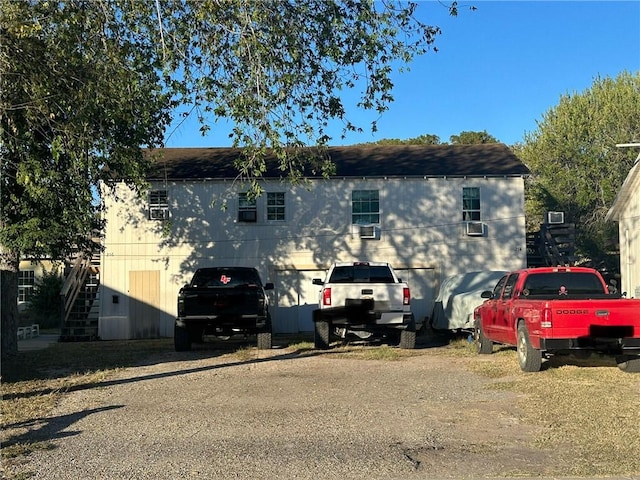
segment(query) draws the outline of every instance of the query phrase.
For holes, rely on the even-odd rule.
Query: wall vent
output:
[[[149,219],[152,220],[162,220],[169,219],[169,211],[168,207],[150,207],[149,210]]]
[[[251,222],[255,223],[257,220],[257,214],[256,210],[240,210],[238,213],[238,221],[241,222]]]
[[[484,223],[480,222],[466,222],[466,235],[471,236],[484,236],[485,232],[485,227]]]
[[[379,227],[376,225],[359,225],[359,237],[362,239],[375,239],[379,238]]]
[[[547,216],[546,218],[547,224],[561,224],[565,223],[564,220],[564,212],[553,212],[549,211],[551,212],[547,212]]]

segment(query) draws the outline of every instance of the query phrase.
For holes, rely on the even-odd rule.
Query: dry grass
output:
[[[524,423],[540,427],[535,443],[538,447],[558,452],[560,470],[556,469],[553,474],[561,476],[593,476],[640,475],[640,436],[637,431],[640,418],[640,376],[621,372],[609,357],[594,356],[587,360],[579,360],[569,356],[552,359],[544,363],[542,372],[526,373],[519,370],[514,349],[503,348],[493,355],[479,356],[469,363],[470,369],[484,376],[495,379],[490,388],[512,391],[523,394],[517,405],[521,408]]]
[[[541,446],[560,446],[571,444],[571,466],[567,474],[578,476],[609,475],[622,475],[640,472],[640,436],[637,431],[640,418],[640,376],[625,373],[612,366],[602,367],[588,367],[572,365],[565,365],[533,375],[527,375],[525,380],[514,387],[527,395],[525,422],[544,426],[543,432],[538,441]]]
[[[151,355],[166,351],[172,347],[172,340],[159,340],[111,342],[69,343],[55,344],[46,349],[19,353],[15,357],[2,360],[2,383],[1,387],[2,399],[2,415],[0,419],[0,453],[4,461],[26,455],[35,450],[52,448],[46,440],[38,441],[26,440],[26,433],[35,428],[51,411],[65,393],[100,383],[117,369],[138,365]]]

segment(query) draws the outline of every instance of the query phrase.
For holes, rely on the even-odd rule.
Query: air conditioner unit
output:
[[[239,211],[238,221],[243,222],[256,222],[257,220],[257,212],[254,210],[243,210]]]
[[[359,237],[362,239],[378,239],[379,230],[377,225],[359,225]]]
[[[485,226],[484,223],[480,222],[466,222],[466,235],[471,236],[484,236],[484,230]]]
[[[547,224],[563,224],[564,222],[564,212],[553,212],[549,211],[551,212],[547,212],[547,219],[546,217]]]
[[[169,218],[169,211],[168,207],[150,207],[149,210],[149,219],[152,220],[164,220]]]

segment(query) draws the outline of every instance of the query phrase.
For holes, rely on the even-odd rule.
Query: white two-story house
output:
[[[152,189],[141,199],[123,184],[115,185],[115,195],[107,189],[102,190],[107,222],[102,256],[99,331],[101,339],[121,339],[172,336],[178,290],[189,280],[196,268],[214,265],[257,266],[264,282],[274,282],[275,288],[269,295],[275,333],[313,331],[312,311],[318,304],[319,286],[311,284],[314,277],[323,277],[330,264],[337,261],[387,261],[411,287],[412,311],[417,318],[429,317],[441,279],[454,274],[483,270],[511,270],[526,266],[524,199],[524,177],[530,172],[505,144],[472,145],[359,146],[331,147],[325,153],[335,164],[335,173],[328,178],[309,173],[305,181],[294,185],[282,179],[283,172],[271,167],[260,181],[265,192],[255,200],[249,197],[233,165],[241,150],[229,148],[188,148],[164,149],[149,180]]]

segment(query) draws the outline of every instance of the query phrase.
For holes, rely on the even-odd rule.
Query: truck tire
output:
[[[473,337],[475,342],[476,348],[478,354],[491,354],[493,351],[493,341],[489,340],[485,335],[483,331],[481,326],[481,322],[476,321],[475,324],[474,333]]]
[[[416,331],[403,330],[401,333],[399,347],[402,349],[415,349],[416,341]]]
[[[266,324],[262,331],[257,333],[257,348],[260,350],[270,350],[272,347],[272,326],[271,317],[268,315]]]
[[[328,349],[330,345],[329,337],[330,335],[330,325],[328,321],[319,320],[314,322],[314,345],[316,349]]]
[[[405,329],[401,331],[400,336],[399,348],[403,349],[415,349],[416,341],[416,330],[415,321],[416,320],[412,319]]]
[[[185,327],[181,327],[175,324],[174,329],[174,343],[175,351],[178,352],[187,351],[191,350],[191,339],[188,331]]]
[[[626,356],[625,355],[616,357],[616,362],[619,369],[625,372],[630,373],[640,373],[640,356]]]
[[[537,372],[541,370],[542,358],[541,351],[532,347],[525,324],[522,322],[518,324],[517,333],[517,355],[519,364],[522,371],[529,372]]]

